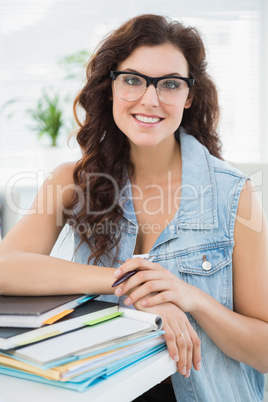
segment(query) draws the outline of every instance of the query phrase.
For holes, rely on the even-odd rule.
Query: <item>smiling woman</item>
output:
[[[224,158],[233,161],[257,161],[267,156],[266,139],[263,134],[268,131],[260,125],[265,122],[267,107],[263,100],[267,98],[266,72],[267,68],[266,34],[267,24],[266,0],[225,0],[198,2],[192,0],[181,2],[179,8],[176,0],[160,1],[136,0],[134,7],[124,8],[124,0],[118,0],[116,8],[105,0],[100,0],[93,6],[86,0],[80,0],[74,8],[72,0],[59,1],[53,0],[28,1],[2,0],[0,4],[0,20],[2,40],[0,44],[1,62],[0,85],[2,89],[0,95],[0,105],[11,99],[20,99],[15,107],[19,108],[19,119],[7,119],[7,114],[1,115],[0,156],[0,167],[16,166],[20,172],[30,162],[33,169],[39,168],[41,158],[46,158],[49,171],[55,167],[42,152],[42,148],[46,147],[45,139],[41,143],[28,128],[30,123],[23,111],[34,106],[42,88],[52,86],[58,89],[60,94],[72,93],[72,97],[81,86],[81,71],[77,70],[76,78],[72,80],[63,80],[63,70],[58,68],[57,61],[62,57],[88,48],[88,54],[94,49],[101,38],[123,21],[133,16],[133,11],[138,14],[150,12],[169,15],[199,28],[209,50],[208,56],[211,72],[220,91],[220,100],[222,115],[220,128],[221,136],[224,141]],[[68,149],[61,149],[61,160],[70,160],[65,155]],[[1,181],[5,184],[4,177],[8,177],[9,172],[1,170]],[[27,157],[27,150],[34,148],[38,152],[32,151],[32,158]],[[249,85],[244,85],[248,77],[252,77]],[[66,114],[71,117],[71,104]],[[66,138],[62,137],[60,145],[65,144]],[[72,19],[72,31],[68,28]],[[243,118],[251,115],[251,119]]]
[[[187,82],[180,77],[189,77],[187,61],[179,49],[173,45],[166,43],[166,44],[151,46],[142,46],[134,50],[129,57],[117,65],[117,69],[124,72],[115,74],[113,90],[113,113],[116,124],[122,132],[126,133],[130,141],[131,145],[148,146],[157,145],[174,133],[179,126],[182,118],[184,109],[190,108],[191,102],[191,96]],[[138,75],[130,74],[135,71],[139,74]],[[155,78],[148,78],[149,73]],[[171,147],[174,149],[174,142]]]
[[[171,357],[177,364],[178,370],[166,384],[160,384],[137,400],[155,401],[155,394],[164,402],[177,400],[200,401],[229,400],[262,401],[264,392],[264,373],[268,371],[268,278],[267,225],[255,192],[248,176],[221,160],[221,144],[217,129],[219,114],[217,91],[213,81],[207,71],[206,54],[203,42],[197,29],[158,15],[146,14],[132,18],[106,37],[89,60],[87,67],[87,80],[74,102],[75,111],[82,107],[84,119],[80,122],[77,138],[83,157],[77,162],[60,165],[44,183],[32,207],[0,244],[0,292],[4,294],[100,294],[103,300],[116,301],[143,311],[156,313],[162,316],[166,343]],[[70,262],[51,257],[50,252],[65,222],[74,232],[74,258]]]

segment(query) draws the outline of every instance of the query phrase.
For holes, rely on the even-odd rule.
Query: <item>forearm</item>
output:
[[[197,306],[191,313],[199,324],[218,347],[226,354],[234,359],[249,365],[261,372],[268,372],[268,324],[255,318],[247,317],[232,311],[223,306],[210,296],[199,290]]]
[[[39,295],[62,294],[106,294],[113,293],[111,285],[114,281],[113,273],[115,269],[96,266],[90,266],[76,263],[44,255],[22,252],[15,252],[0,258],[0,294],[11,295]]]
[[[172,302],[184,312],[189,312],[195,319],[217,346],[226,354],[235,359],[251,366],[262,372],[268,371],[268,324],[264,319],[262,320],[238,314],[223,306],[209,295],[198,288],[176,277],[160,265],[149,261],[141,261],[138,259],[132,261],[128,261],[120,267],[120,276],[131,270],[138,269],[139,272],[123,283],[116,289],[115,293],[118,297],[122,294],[129,294],[125,302],[128,304],[140,301],[142,307],[150,307],[160,305],[167,302]],[[257,317],[259,310],[255,307]]]

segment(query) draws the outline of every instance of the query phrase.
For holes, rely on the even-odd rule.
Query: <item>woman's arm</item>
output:
[[[113,273],[115,269],[90,266],[67,261],[48,256],[52,249],[64,224],[63,215],[63,210],[77,189],[72,178],[74,163],[66,163],[56,168],[51,178],[44,183],[28,213],[24,216],[6,236],[0,244],[0,294],[13,295],[17,294],[30,295],[69,294],[100,294],[112,293]]]
[[[247,182],[241,194],[238,209],[234,235],[235,244],[233,256],[233,288],[234,312],[227,309],[205,294],[200,295],[200,301],[192,313],[195,318],[213,340],[226,354],[255,368],[261,372],[268,372],[268,257],[267,224],[261,208],[259,200],[250,182]]]
[[[141,271],[119,287],[121,293],[129,293],[129,298],[125,301],[133,303],[140,299],[141,305],[149,307],[170,301],[174,303],[185,312],[189,312],[221,350],[232,358],[245,363],[262,372],[268,372],[268,267],[267,244],[267,226],[256,194],[252,188],[250,182],[247,182],[241,194],[238,209],[234,235],[235,243],[233,258],[233,277],[234,311],[229,310],[206,293],[176,277],[158,264],[137,259],[124,264],[116,274],[119,274],[138,267]],[[155,296],[147,297],[151,292],[158,292]]]

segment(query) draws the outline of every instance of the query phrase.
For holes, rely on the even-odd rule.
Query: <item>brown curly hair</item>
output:
[[[82,150],[82,157],[74,169],[74,182],[83,193],[88,201],[78,207],[79,201],[77,194],[67,207],[66,219],[81,238],[81,244],[86,241],[92,252],[88,259],[94,259],[94,263],[99,263],[101,255],[108,255],[113,247],[118,244],[120,237],[119,231],[114,232],[99,230],[104,227],[109,227],[109,223],[118,224],[122,214],[122,209],[116,200],[118,189],[122,188],[125,178],[125,171],[132,175],[134,168],[130,160],[130,147],[126,136],[119,129],[113,120],[112,105],[112,95],[110,71],[115,70],[118,64],[123,61],[137,48],[141,46],[155,46],[168,43],[176,47],[182,52],[188,63],[190,77],[195,78],[195,84],[190,91],[193,100],[190,108],[184,110],[181,125],[200,142],[207,147],[212,155],[221,158],[220,154],[221,144],[216,130],[219,118],[219,112],[217,91],[213,82],[206,71],[207,64],[204,45],[199,33],[195,28],[186,26],[179,22],[159,15],[146,14],[138,16],[128,21],[104,39],[89,61],[86,75],[87,81],[84,87],[74,101],[74,113],[80,128],[77,136],[77,140]],[[79,122],[76,111],[78,106],[84,110],[85,116],[83,123]]]

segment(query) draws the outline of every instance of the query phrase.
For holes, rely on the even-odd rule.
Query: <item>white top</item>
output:
[[[149,253],[146,253],[142,254],[133,254],[133,258],[139,257],[142,258],[148,258],[149,257]]]

